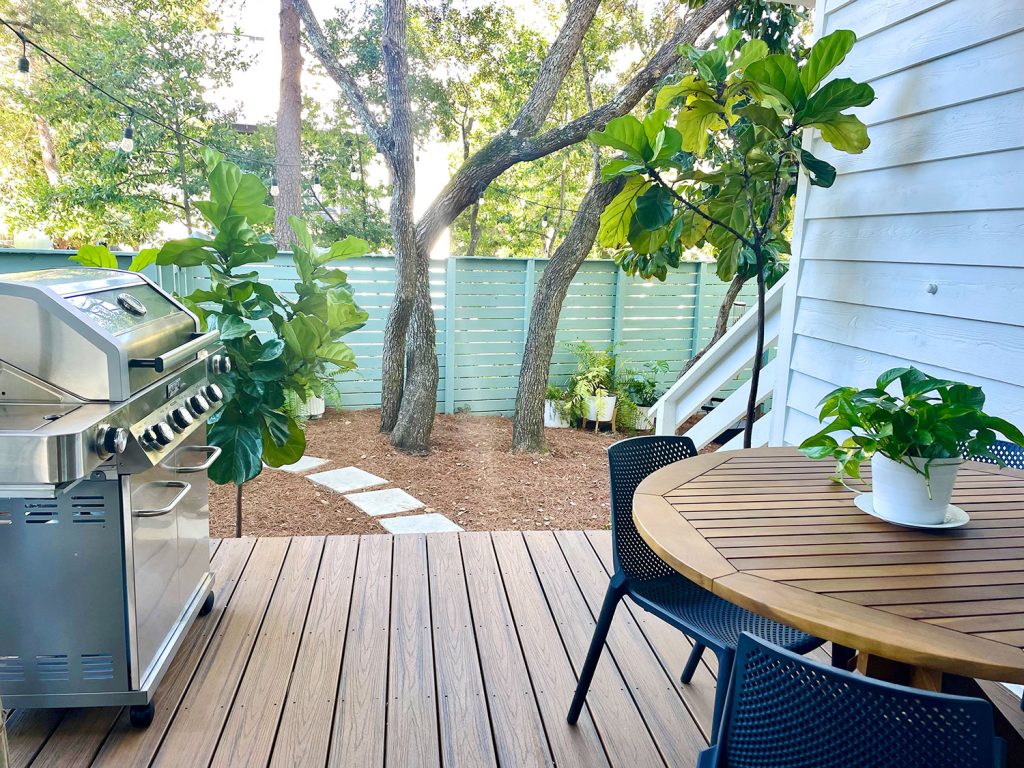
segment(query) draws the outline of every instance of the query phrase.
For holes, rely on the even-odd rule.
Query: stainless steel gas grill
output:
[[[139,274],[114,270],[72,268],[0,275],[0,579],[0,695],[6,707],[46,707],[131,705],[132,722],[147,726],[153,715],[152,695],[193,618],[214,606],[209,566],[207,469],[220,451],[205,444],[205,422],[219,406],[223,394],[209,375],[230,370],[216,331],[201,333],[197,319],[184,306]]]

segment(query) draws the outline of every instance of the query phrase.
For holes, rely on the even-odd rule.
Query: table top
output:
[[[643,539],[677,571],[734,603],[824,638],[895,661],[978,678],[1024,683],[1024,473],[968,461],[960,468],[952,502],[971,514],[971,521],[961,528],[938,531],[915,530],[883,522],[856,509],[853,492],[830,480],[834,462],[810,460],[791,447],[710,453],[664,467],[641,482],[634,498],[634,520]]]

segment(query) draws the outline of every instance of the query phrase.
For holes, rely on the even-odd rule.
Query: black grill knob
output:
[[[211,383],[204,388],[205,397],[212,403],[220,402],[223,398],[223,392],[219,386]]]
[[[169,413],[168,420],[172,428],[180,431],[189,427],[194,421],[192,416],[185,407],[180,407]]]
[[[99,452],[104,458],[123,453],[126,450],[128,442],[128,433],[126,429],[119,427],[112,427],[108,425],[104,425],[99,428],[98,436]]]
[[[199,394],[191,396],[188,400],[188,404],[192,411],[197,415],[201,415],[210,409],[210,405],[206,398]]]
[[[152,427],[155,437],[157,443],[162,446],[169,445],[174,439],[174,434],[171,428],[167,423],[159,422]]]
[[[218,354],[212,356],[210,360],[210,369],[212,373],[221,375],[230,373],[232,369],[232,363],[230,357],[225,354]]]

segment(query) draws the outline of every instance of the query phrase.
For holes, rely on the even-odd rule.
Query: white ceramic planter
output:
[[[635,429],[639,431],[650,431],[654,429],[654,421],[650,416],[651,407],[638,407]]]
[[[544,413],[544,426],[550,428],[568,428],[571,424],[562,416],[557,407],[556,401],[546,399]]]
[[[589,396],[585,400],[587,408],[587,419],[591,421],[607,422],[611,421],[614,412],[616,401],[616,396],[607,395],[599,396]]]
[[[904,464],[892,460],[876,452],[871,459],[872,477],[872,506],[878,514],[891,520],[920,525],[934,525],[942,523],[945,519],[961,458],[934,459],[929,466],[930,484],[926,481],[925,477]],[[911,457],[906,458],[922,469],[927,460]]]
[[[326,403],[324,398],[314,396],[310,396],[304,403],[300,403],[297,409],[297,414],[301,417],[311,419],[319,419],[324,415]]]

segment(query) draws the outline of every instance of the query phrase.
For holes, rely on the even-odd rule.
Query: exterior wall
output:
[[[867,386],[885,368],[911,363],[931,373],[984,386],[990,412],[1024,425],[1024,129],[1024,1],[998,0],[982,4],[966,0],[819,0],[815,26],[821,35],[842,27],[856,31],[859,40],[847,61],[834,74],[872,83],[878,99],[858,113],[868,125],[872,144],[861,156],[837,153],[816,136],[809,139],[809,151],[835,165],[839,175],[832,189],[813,188],[802,178],[798,190],[792,274],[784,304],[780,351],[782,375],[776,386],[776,402],[787,404],[773,412],[771,444],[797,443],[817,427],[816,406],[822,396],[838,385]]]
[[[455,258],[433,263],[431,271],[440,373],[437,408],[449,412],[461,408],[474,413],[509,415],[513,410],[534,287],[547,262],[543,259]],[[711,264],[687,263],[669,273],[666,282],[635,280],[624,275],[611,261],[586,261],[574,280],[563,306],[556,338],[560,342],[586,340],[599,349],[616,342],[621,364],[638,368],[648,361],[666,360],[670,367],[660,383],[667,389],[684,363],[709,340],[726,286],[717,277]],[[370,408],[379,406],[381,360],[384,325],[394,292],[394,261],[386,255],[348,260],[339,265],[347,271],[355,299],[370,316],[366,327],[344,338],[354,349],[360,368],[337,379],[343,408]],[[70,251],[0,251],[0,273],[66,266]],[[185,294],[209,281],[203,270],[152,266],[144,272],[170,291]],[[266,264],[252,265],[277,291],[291,295],[295,278],[290,256],[284,253]],[[552,381],[561,382],[575,369],[574,357],[558,346],[551,365]],[[729,381],[718,396],[723,396],[740,385],[746,374]],[[751,306],[753,288],[748,286],[739,299]],[[122,259],[125,268],[130,261],[129,254]]]

